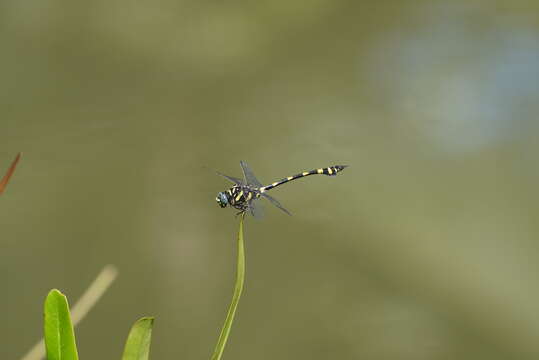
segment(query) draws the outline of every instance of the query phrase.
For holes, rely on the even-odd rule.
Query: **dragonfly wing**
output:
[[[237,178],[222,174],[223,173],[217,172],[216,172],[217,174],[238,185],[243,185],[243,183],[241,179]]]
[[[240,166],[241,166],[246,184],[254,186],[254,187],[259,188],[263,186],[255,176],[253,172],[247,164],[246,162],[242,161],[240,161]]]
[[[264,215],[262,207],[259,203],[255,201],[251,201],[249,205],[249,211],[251,214],[255,219],[261,219]]]
[[[268,195],[265,193],[260,194],[265,198],[269,200],[270,202],[283,211],[287,214],[291,216],[292,214],[286,209],[281,205],[279,201],[269,195]]]

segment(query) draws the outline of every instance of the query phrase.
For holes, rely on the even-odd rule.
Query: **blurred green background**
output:
[[[239,160],[246,160],[264,183],[305,170],[341,163],[351,166],[336,178],[310,177],[279,188],[273,193],[295,216],[289,217],[267,204],[264,221],[246,220],[247,274],[245,289],[224,359],[537,359],[539,355],[538,135],[539,84],[539,3],[535,1],[300,1],[228,2],[198,1],[5,1],[0,2],[0,167],[3,174],[18,151],[25,154],[0,203],[1,235],[0,267],[2,320],[0,358],[18,359],[42,336],[42,303],[49,288],[59,287],[73,303],[105,264],[115,264],[121,272],[117,280],[76,331],[81,359],[119,359],[130,325],[141,315],[156,315],[152,359],[209,359],[233,291],[237,225],[233,210],[219,208],[213,198],[229,185],[213,171],[240,176]]]

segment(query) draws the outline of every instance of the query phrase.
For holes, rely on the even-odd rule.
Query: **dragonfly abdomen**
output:
[[[329,176],[335,176],[339,172],[343,170],[348,165],[335,165],[330,167],[314,169],[309,171],[300,173],[280,180],[271,184],[260,188],[260,192],[264,192],[286,183],[293,180],[301,178],[306,176],[313,175],[321,174]]]

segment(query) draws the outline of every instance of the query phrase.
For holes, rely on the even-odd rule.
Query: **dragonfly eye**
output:
[[[224,192],[219,192],[217,195],[216,200],[221,208],[223,208],[227,206],[228,204],[228,198]]]

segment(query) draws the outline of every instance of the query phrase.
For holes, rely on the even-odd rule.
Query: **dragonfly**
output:
[[[287,214],[292,215],[289,211],[283,207],[279,201],[273,197],[267,194],[267,191],[294,180],[308,176],[313,175],[321,174],[329,176],[334,176],[348,166],[346,165],[336,165],[303,172],[282,179],[265,186],[258,180],[249,166],[244,161],[240,161],[240,165],[243,173],[243,179],[230,176],[217,172],[217,174],[225,178],[234,184],[230,189],[217,193],[216,200],[221,209],[229,206],[240,211],[235,215],[241,215],[247,212],[256,218],[262,218],[262,211],[257,199],[264,198],[281,210]]]

